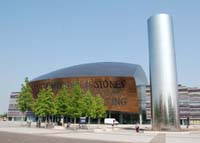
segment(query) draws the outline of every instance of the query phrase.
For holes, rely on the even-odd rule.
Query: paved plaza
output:
[[[69,129],[62,128],[50,129],[43,128],[27,127],[25,123],[15,122],[0,122],[0,138],[2,143],[51,143],[55,142],[60,143],[71,143],[75,142],[84,143],[97,142],[101,143],[105,142],[126,143],[200,143],[200,130],[198,126],[194,126],[189,129],[184,129],[184,131],[178,132],[155,132],[148,130],[148,127],[143,126],[146,130],[139,132],[141,133],[136,133],[134,129],[134,125],[120,125],[113,128],[110,126],[101,125],[97,127],[96,125],[92,125],[88,127],[88,129],[71,128]]]
[[[100,141],[90,140],[74,139],[66,138],[68,139],[64,138],[58,138],[47,136],[32,135],[28,134],[29,135],[25,134],[11,133],[4,132],[0,132],[0,142],[5,143],[100,143],[98,142],[105,143],[111,143],[113,142]],[[114,142],[112,143],[116,143],[118,142]]]

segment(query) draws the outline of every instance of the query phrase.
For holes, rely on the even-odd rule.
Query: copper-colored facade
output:
[[[139,105],[137,93],[136,89],[136,83],[134,78],[132,77],[122,77],[102,76],[97,76],[95,77],[76,77],[56,78],[52,79],[44,80],[33,81],[30,83],[32,88],[34,97],[37,97],[37,95],[39,91],[42,87],[46,87],[49,85],[51,86],[54,92],[55,93],[59,92],[58,91],[62,86],[64,84],[70,89],[73,85],[75,82],[79,82],[81,86],[84,91],[89,90],[91,91],[92,95],[96,95],[99,94],[104,100],[105,105],[108,111],[116,111],[132,113],[139,113]]]

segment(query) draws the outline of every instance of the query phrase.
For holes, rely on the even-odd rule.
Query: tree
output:
[[[5,112],[2,114],[0,114],[0,118],[4,118],[7,117],[7,113]]]
[[[96,107],[95,108],[96,112],[96,116],[98,119],[98,123],[100,123],[100,118],[104,118],[106,115],[106,108],[104,104],[104,101],[100,95],[98,95],[95,97]]]
[[[26,76],[25,81],[25,82],[26,83],[22,84],[21,91],[18,97],[17,98],[17,106],[23,114],[23,121],[24,119],[25,115],[24,117],[26,111],[31,110],[32,110],[33,101],[32,90],[30,86],[28,78]]]
[[[95,110],[96,104],[94,96],[92,96],[91,92],[88,90],[85,94],[85,96],[83,98],[83,116],[89,117],[88,118],[88,122],[90,125],[90,118],[96,118],[96,112]]]
[[[38,96],[38,97],[35,102],[34,107],[34,111],[37,116],[42,117],[46,117],[46,121],[47,121],[47,117],[49,117],[51,115],[55,115],[56,113],[56,108],[54,100],[55,100],[54,98],[54,94],[51,87],[49,85],[47,88],[43,88],[39,91]]]
[[[70,104],[69,114],[73,119],[74,117],[74,123],[76,123],[76,118],[81,117],[81,116],[83,113],[83,92],[81,88],[79,83],[77,82],[75,83],[74,84],[74,85],[71,91],[70,98],[71,98],[70,101],[71,101]]]
[[[62,119],[64,116],[68,116],[70,112],[70,99],[69,94],[65,85],[63,85],[61,89],[59,91],[56,97],[55,103],[56,107],[57,115],[61,115]]]

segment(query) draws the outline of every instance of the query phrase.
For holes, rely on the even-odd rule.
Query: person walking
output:
[[[138,131],[139,133],[139,124],[137,123],[135,127],[137,133]]]
[[[189,128],[190,122],[189,115],[186,120],[187,120],[187,128]]]

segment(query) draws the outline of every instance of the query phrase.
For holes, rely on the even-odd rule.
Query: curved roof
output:
[[[48,73],[38,77],[32,80],[31,82],[41,80],[45,80],[57,78],[76,77],[86,77],[103,76],[107,76],[132,77],[135,79],[136,83],[136,85],[147,85],[147,79],[145,74],[143,70],[140,65],[132,64],[128,63],[110,62],[100,62],[98,63],[93,63],[77,65],[65,68]]]

